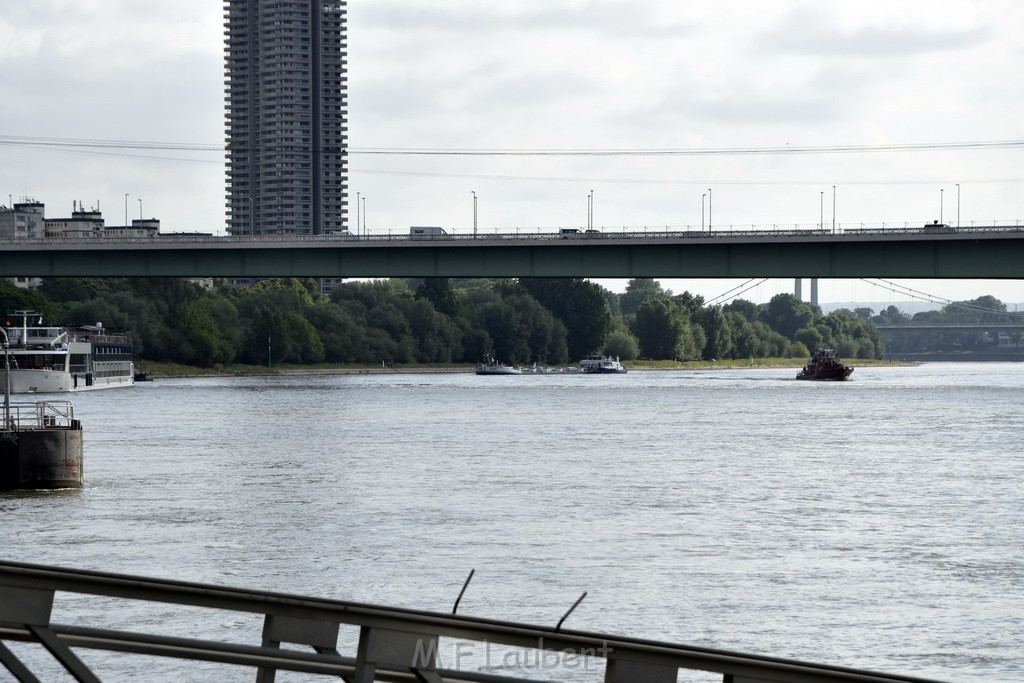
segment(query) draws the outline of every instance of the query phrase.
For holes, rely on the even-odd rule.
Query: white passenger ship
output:
[[[38,313],[18,310],[14,315],[21,318],[21,326],[5,325],[4,330],[8,345],[5,361],[10,367],[11,393],[17,394],[69,392],[127,386],[133,385],[135,377],[132,341],[128,334],[107,332],[100,323],[75,328],[45,327]],[[29,326],[29,320],[37,321],[39,326]]]

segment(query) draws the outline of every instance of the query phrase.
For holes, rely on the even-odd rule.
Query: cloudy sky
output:
[[[404,233],[410,225],[440,225],[458,232],[472,229],[472,190],[478,194],[479,230],[534,230],[586,224],[589,192],[594,192],[594,224],[607,230],[699,226],[709,213],[715,227],[832,224],[841,226],[921,224],[938,218],[961,225],[1024,222],[1023,132],[1024,4],[1016,0],[718,0],[711,2],[648,0],[519,0],[503,3],[460,0],[349,0],[350,197],[365,196],[368,231]],[[164,231],[224,231],[224,155],[214,151],[61,148],[19,144],[18,137],[180,143],[210,148],[223,144],[223,6],[215,0],[0,0],[0,205],[27,196],[46,203],[48,217],[69,215],[74,199],[102,209],[110,225],[131,217],[160,217]],[[956,299],[991,293],[1008,302],[1024,301],[1020,283],[900,282],[916,290]],[[891,302],[907,298],[865,282],[821,283],[821,300]],[[574,152],[630,149],[630,155],[453,155],[458,150]],[[667,283],[715,297],[739,283],[721,280]],[[744,295],[757,301],[792,288],[792,282],[769,282]],[[450,152],[421,156],[371,153],[404,148]],[[960,143],[998,143],[981,149]]]

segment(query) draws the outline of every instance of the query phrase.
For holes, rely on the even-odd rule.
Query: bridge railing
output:
[[[447,234],[410,236],[408,232],[394,229],[361,235],[165,235],[153,237],[60,237],[0,238],[0,246],[131,245],[207,245],[305,243],[349,244],[390,242],[417,243],[460,242],[487,240],[565,240],[590,242],[604,238],[629,239],[652,238],[694,239],[752,237],[788,237],[799,238],[829,235],[842,236],[968,234],[1016,233],[1024,231],[1024,226],[1020,220],[952,227],[905,223],[846,223],[822,228],[817,224],[735,224],[715,226],[711,229],[694,226],[604,226],[588,232],[580,228],[578,233],[560,233],[558,227],[505,227],[486,232],[453,231]]]
[[[99,681],[97,675],[75,654],[74,649],[95,649],[255,668],[257,683],[270,683],[278,670],[340,677],[346,681],[398,681],[512,683],[564,680],[582,667],[602,669],[605,683],[676,683],[681,670],[720,673],[725,683],[825,683],[857,681],[861,683],[925,683],[926,679],[886,674],[720,650],[561,629],[565,616],[554,628],[456,615],[417,611],[293,595],[12,562],[0,560],[0,662],[21,681],[39,680],[4,642],[32,642],[40,644],[79,681]],[[222,610],[261,616],[263,623],[260,646],[192,637],[182,637],[52,623],[55,595],[65,593]],[[482,672],[479,655],[494,648],[502,650],[501,663],[545,662],[523,678],[523,665],[487,667],[498,674]],[[338,652],[339,629],[343,626],[358,628],[358,644],[350,655]],[[282,643],[304,646],[306,650],[280,648]],[[517,654],[510,658],[507,653],[536,653],[530,658]],[[203,619],[202,610],[196,610],[196,621]]]

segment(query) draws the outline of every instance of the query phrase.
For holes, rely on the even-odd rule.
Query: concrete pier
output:
[[[74,418],[71,403],[67,401],[43,401],[34,403],[16,403],[9,406],[10,412],[0,430],[0,491],[31,489],[80,488],[83,484],[83,433],[80,421]]]

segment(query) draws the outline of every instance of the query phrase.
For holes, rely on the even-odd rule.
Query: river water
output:
[[[74,395],[75,411],[85,426],[85,487],[79,491],[0,494],[0,552],[5,559],[220,584],[448,612],[470,568],[477,572],[460,606],[460,614],[553,625],[585,589],[589,595],[566,622],[566,627],[958,681],[1024,681],[1024,461],[1021,450],[1023,364],[977,364],[858,369],[849,383],[797,383],[794,370],[648,371],[616,376],[489,376],[405,373],[161,380],[136,387]],[[174,608],[111,605],[109,600],[59,597],[53,621],[222,637],[258,645],[260,621],[217,614],[200,625]],[[251,670],[79,651],[104,680],[253,680]],[[53,681],[61,674],[36,647],[11,646]],[[577,671],[565,678],[600,681]],[[688,674],[680,680],[721,680]]]

